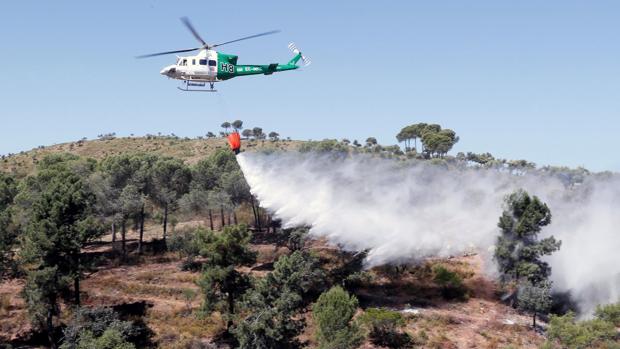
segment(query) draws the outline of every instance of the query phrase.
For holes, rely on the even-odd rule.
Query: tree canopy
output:
[[[358,305],[358,301],[355,296],[351,296],[343,289],[339,286],[335,286],[328,291],[322,294],[312,308],[312,315],[317,327],[316,334],[320,349],[337,348],[345,349],[350,348],[356,348],[361,342],[363,337],[358,326],[352,320]]]
[[[547,262],[543,261],[541,257],[552,253],[560,248],[561,243],[552,236],[539,240],[538,235],[543,227],[551,223],[551,212],[545,203],[541,202],[537,196],[531,196],[523,190],[519,190],[507,196],[505,200],[506,208],[500,217],[498,225],[501,230],[501,234],[497,239],[494,257],[498,264],[503,281],[518,281],[526,279],[535,284],[548,278],[551,271]]]
[[[427,154],[430,157],[442,157],[449,152],[452,148],[459,140],[454,131],[450,129],[442,129],[441,125],[435,124],[418,123],[403,127],[396,137],[399,142],[405,142],[405,151],[413,150],[417,151],[417,139],[421,139],[424,148],[423,152]],[[411,140],[414,140],[414,148],[411,147]]]

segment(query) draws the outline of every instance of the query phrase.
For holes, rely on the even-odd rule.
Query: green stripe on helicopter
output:
[[[282,64],[274,63],[266,65],[236,65],[230,62],[232,61],[231,57],[234,57],[234,62],[238,58],[235,56],[224,54],[218,52],[218,67],[217,78],[220,80],[226,80],[235,77],[240,76],[261,74],[268,75],[278,72],[297,69],[300,67],[296,64],[301,57],[301,53],[298,54],[286,64]]]

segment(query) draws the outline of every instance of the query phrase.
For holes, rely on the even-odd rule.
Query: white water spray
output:
[[[422,162],[403,162],[360,155],[340,158],[302,153],[242,153],[237,158],[252,191],[262,206],[282,220],[285,226],[308,225],[313,236],[324,237],[348,250],[370,250],[366,262],[368,266],[409,261],[426,257],[455,255],[474,250],[488,255],[499,232],[497,225],[505,195],[521,187],[549,204],[553,217],[552,224],[543,229],[543,235],[553,235],[562,241],[562,248],[549,258],[555,289],[572,292],[585,314],[591,312],[596,304],[619,301],[620,292],[620,179],[616,176],[599,179],[588,177],[580,187],[570,189],[556,176],[538,174],[518,176],[493,170],[471,169],[450,170]]]

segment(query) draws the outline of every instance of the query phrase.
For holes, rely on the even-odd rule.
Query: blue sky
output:
[[[183,136],[195,136],[218,130],[224,120],[243,119],[246,126],[256,126],[298,139],[346,138],[363,140],[372,135],[387,145],[396,143],[394,136],[402,126],[416,122],[434,122],[455,130],[462,139],[453,151],[489,152],[499,157],[528,159],[539,164],[582,166],[595,170],[620,170],[620,159],[617,154],[620,119],[620,1],[269,1],[265,2],[197,1],[21,1],[0,2],[0,68],[0,154],[112,132],[122,135],[171,132]],[[240,55],[239,64],[286,62],[292,55],[285,46],[293,40],[314,62],[304,70],[273,75],[237,78],[219,85],[217,94],[182,93],[176,89],[177,83],[160,76],[158,70],[174,61],[174,56],[135,60],[134,55],[192,47],[197,44],[178,19],[188,15],[207,42],[218,42],[273,29],[282,29],[280,34],[221,47],[222,52]]]

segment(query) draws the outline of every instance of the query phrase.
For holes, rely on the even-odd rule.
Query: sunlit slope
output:
[[[99,160],[114,155],[146,152],[179,158],[189,164],[195,163],[204,157],[209,155],[217,149],[227,147],[225,138],[216,138],[194,139],[163,136],[153,136],[149,137],[129,137],[100,140],[89,140],[70,142],[47,146],[42,146],[34,149],[9,156],[5,155],[0,161],[0,171],[16,173],[21,176],[33,173],[36,167],[36,163],[49,154],[58,153],[69,153]],[[242,149],[273,149],[290,150],[295,149],[303,142],[284,140],[275,141],[267,140],[243,140]]]

